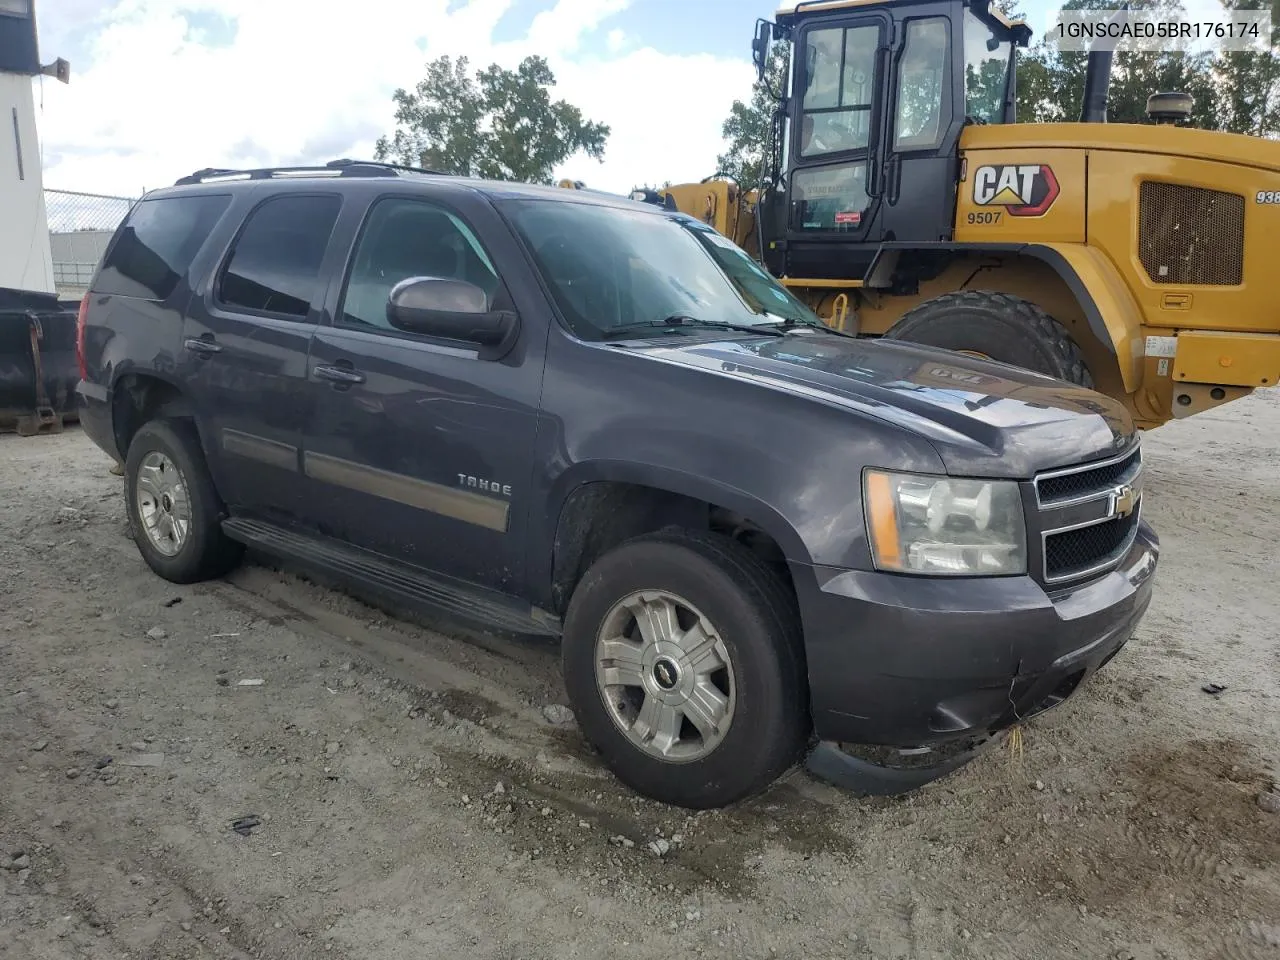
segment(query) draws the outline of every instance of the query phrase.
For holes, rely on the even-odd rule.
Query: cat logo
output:
[[[1047,212],[1060,193],[1059,183],[1048,165],[1030,164],[1026,165],[994,165],[978,167],[974,177],[973,200],[977,206],[1003,206],[1010,216],[1039,217]]]

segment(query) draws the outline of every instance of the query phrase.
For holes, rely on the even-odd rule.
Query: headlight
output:
[[[875,568],[885,571],[936,576],[993,576],[1023,574],[1027,570],[1026,539],[1022,502],[1016,481],[969,480],[868,470],[864,472],[864,502],[868,532]]]

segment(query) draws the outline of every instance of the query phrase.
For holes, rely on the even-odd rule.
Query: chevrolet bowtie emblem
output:
[[[1125,485],[1115,489],[1112,494],[1113,510],[1114,515],[1119,518],[1124,518],[1129,516],[1135,508],[1138,495],[1131,486]]]

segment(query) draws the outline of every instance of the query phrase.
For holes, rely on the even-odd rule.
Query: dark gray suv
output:
[[[113,240],[80,312],[82,422],[93,440],[125,464],[127,506],[141,555],[160,576],[183,583],[224,574],[248,546],[325,572],[373,597],[448,613],[503,630],[561,636],[566,686],[582,730],[621,779],[652,797],[693,808],[726,804],[764,788],[808,749],[810,769],[837,782],[874,793],[908,789],[955,767],[1002,730],[1062,701],[1123,646],[1149,603],[1158,542],[1143,520],[1140,439],[1122,406],[1084,389],[997,364],[899,343],[863,341],[831,330],[747,256],[704,224],[680,214],[591,192],[474,181],[344,160],[320,169],[199,172],[139,201]]]

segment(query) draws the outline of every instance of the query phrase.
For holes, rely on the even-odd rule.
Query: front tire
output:
[[[792,592],[762,560],[732,540],[707,534],[665,533],[632,540],[606,554],[589,569],[573,594],[564,624],[563,661],[566,686],[583,732],[618,778],[637,791],[659,801],[696,809],[724,806],[761,791],[798,758],[808,730],[808,710],[798,613]]]
[[[886,334],[888,338],[979,355],[1092,389],[1094,382],[1079,347],[1065,327],[1035,304],[1012,295],[987,291],[965,291],[941,296],[916,307],[901,318]]]
[[[152,420],[143,425],[131,440],[125,466],[126,505],[133,537],[145,562],[163,579],[182,584],[215,578],[227,573],[240,561],[244,547],[227,538],[221,530],[222,506],[209,473],[194,425],[184,420]]]

